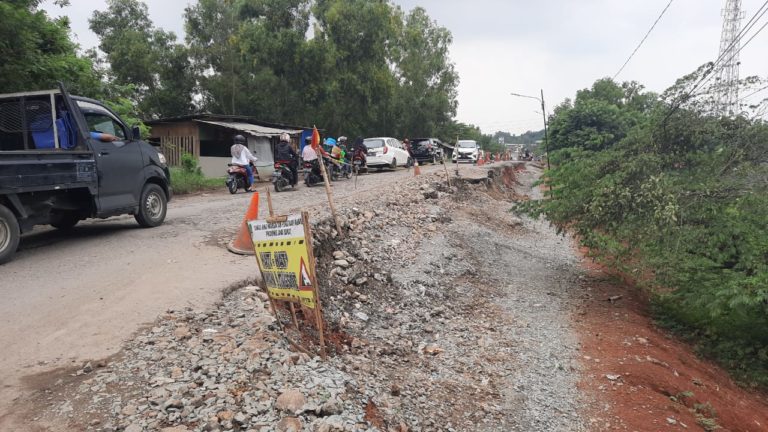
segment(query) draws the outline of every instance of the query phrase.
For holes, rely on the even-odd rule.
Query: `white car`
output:
[[[381,169],[387,167],[394,169],[398,166],[406,167],[410,166],[411,158],[408,152],[400,141],[394,138],[388,137],[379,137],[375,138],[368,138],[363,141],[367,149],[367,159],[366,163],[369,168],[376,168]]]
[[[452,159],[453,163],[466,162],[476,163],[479,157],[479,147],[476,141],[472,140],[459,140],[454,149]]]

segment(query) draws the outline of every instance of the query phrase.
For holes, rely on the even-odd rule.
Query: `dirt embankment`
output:
[[[763,394],[746,390],[734,383],[723,369],[697,356],[692,347],[669,335],[655,325],[649,317],[647,300],[636,288],[613,275],[601,266],[584,259],[584,266],[588,272],[582,286],[583,303],[574,318],[581,340],[585,378],[580,387],[606,403],[590,412],[590,419],[596,430],[655,431],[659,430],[682,431],[700,430],[709,431],[768,431],[768,400]]]

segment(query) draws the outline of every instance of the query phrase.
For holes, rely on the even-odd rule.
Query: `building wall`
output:
[[[187,121],[185,122],[161,123],[152,125],[150,129],[150,137],[157,138],[164,136],[194,136],[199,138],[199,123],[192,121]]]
[[[221,157],[209,157],[201,156],[199,159],[200,166],[204,175],[207,177],[222,177],[227,175],[228,164],[231,160],[231,158]]]

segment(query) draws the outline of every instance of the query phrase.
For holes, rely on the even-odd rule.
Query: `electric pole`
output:
[[[722,60],[722,65],[718,72],[715,85],[716,99],[716,110],[718,114],[726,116],[737,114],[739,110],[738,102],[739,78],[739,53],[740,48],[739,35],[741,31],[741,22],[744,16],[741,0],[726,0],[726,5],[722,11],[723,23],[719,56]]]

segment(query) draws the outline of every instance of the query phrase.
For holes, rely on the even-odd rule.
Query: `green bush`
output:
[[[768,127],[765,122],[714,117],[692,106],[674,111],[652,94],[638,93],[636,85],[625,85],[606,92],[606,81],[601,79],[592,90],[580,91],[575,102],[559,106],[552,119],[552,170],[545,175],[554,199],[526,203],[518,210],[545,215],[562,229],[571,229],[607,263],[620,270],[635,270],[640,274],[653,276],[642,283],[653,293],[653,308],[660,323],[684,335],[700,352],[717,359],[747,385],[768,387],[768,206]]]
[[[207,178],[204,176],[196,158],[192,155],[188,153],[184,153],[181,158],[181,167],[171,167],[171,182],[175,194],[187,194],[196,192],[224,187],[225,183],[223,178]]]

